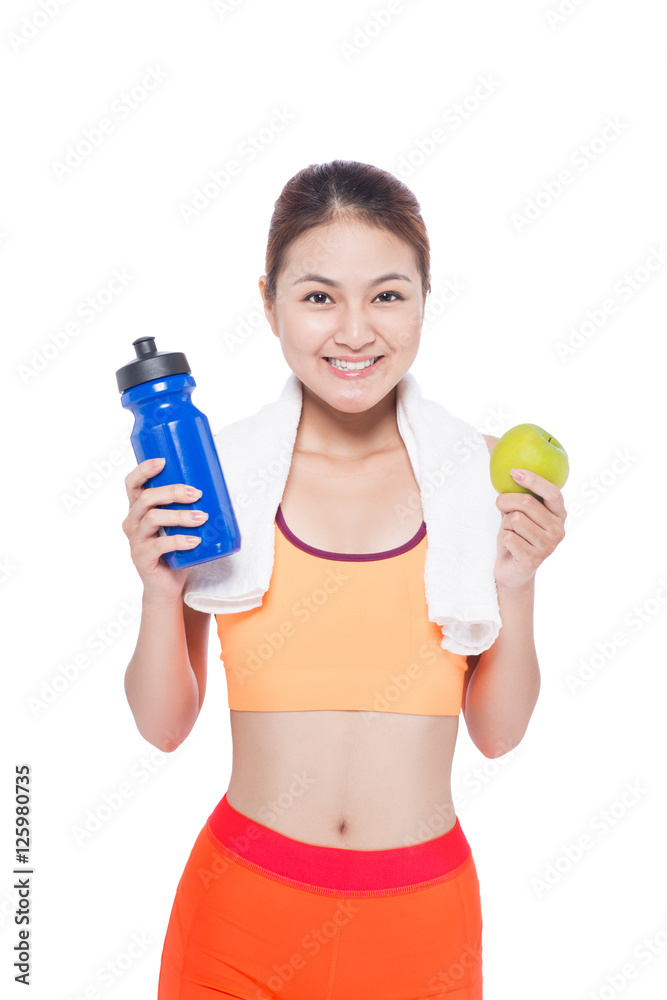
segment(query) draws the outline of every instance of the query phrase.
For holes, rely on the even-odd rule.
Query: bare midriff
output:
[[[378,850],[406,846],[438,837],[452,827],[456,821],[451,794],[451,767],[459,724],[458,716],[421,716],[383,712],[333,711],[254,712],[230,710],[233,747],[233,765],[227,796],[230,806],[261,824],[294,839],[320,845],[361,850]]]
[[[234,761],[226,798],[232,807],[255,821],[295,840],[326,846],[362,850],[382,850],[428,841],[447,832],[457,822],[451,794],[451,770],[459,722],[459,715],[426,715],[344,710],[288,711],[230,711]],[[318,549],[341,553],[376,553],[402,546],[418,531],[423,520],[419,491],[405,445],[401,444],[357,464],[336,462],[324,455],[303,454],[295,447],[280,510],[294,535]]]

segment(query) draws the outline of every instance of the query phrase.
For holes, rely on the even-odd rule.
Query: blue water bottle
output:
[[[146,481],[147,487],[181,483],[203,490],[196,506],[209,514],[207,521],[201,527],[177,525],[159,527],[159,535],[194,534],[203,539],[193,550],[174,550],[162,554],[171,569],[181,569],[210,561],[240,550],[241,538],[207,417],[192,404],[191,395],[196,384],[184,353],[157,351],[154,337],[146,336],[133,341],[137,359],[115,371],[122,406],[134,413],[135,421],[131,441],[138,463],[152,458],[165,457],[164,466],[158,474]],[[193,504],[174,502],[157,506],[170,510],[193,510]]]

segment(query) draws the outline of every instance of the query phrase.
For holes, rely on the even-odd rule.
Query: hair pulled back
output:
[[[265,293],[270,302],[275,300],[277,279],[284,266],[289,248],[300,236],[313,227],[345,219],[385,230],[412,247],[415,252],[424,295],[430,292],[430,245],[417,198],[405,184],[389,172],[370,164],[346,160],[335,160],[321,164],[311,164],[298,172],[286,183],[275,203],[270,223],[265,263],[266,283]]]

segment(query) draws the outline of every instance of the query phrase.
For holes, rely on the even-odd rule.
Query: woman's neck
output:
[[[298,451],[323,453],[336,458],[353,461],[377,452],[395,448],[402,440],[398,427],[396,413],[396,387],[372,407],[361,412],[345,412],[332,407],[315,394],[302,382],[303,399],[295,446]]]

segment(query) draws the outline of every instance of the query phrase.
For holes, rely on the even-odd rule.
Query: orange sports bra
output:
[[[275,548],[272,575],[261,606],[243,612],[215,614],[227,682],[229,708],[244,711],[350,710],[428,715],[459,715],[468,660],[441,647],[442,628],[429,620],[424,585],[426,526],[424,521],[410,541],[390,550],[368,554],[343,554],[318,549],[298,539],[287,526],[279,504],[275,520]]]

